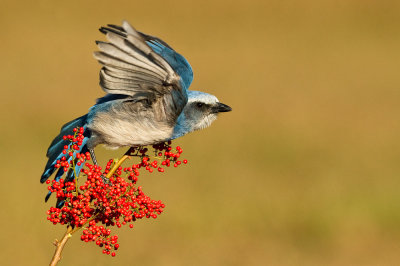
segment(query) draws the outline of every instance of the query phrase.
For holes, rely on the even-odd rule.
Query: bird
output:
[[[137,147],[165,142],[181,137],[191,132],[203,129],[211,125],[216,119],[219,113],[232,111],[231,107],[220,102],[216,96],[200,91],[189,90],[193,77],[193,71],[187,60],[164,41],[158,38],[138,31],[124,20],[121,26],[110,24],[99,29],[101,33],[105,34],[107,41],[96,41],[99,51],[94,52],[94,57],[102,66],[100,73],[100,86],[107,94],[98,99],[85,115],[79,117],[63,125],[59,133],[50,144],[46,155],[48,160],[40,180],[42,184],[56,172],[54,180],[58,181],[66,173],[66,181],[72,181],[80,172],[84,164],[75,166],[75,171],[69,171],[65,173],[63,167],[59,168],[54,167],[63,156],[69,161],[72,156],[63,153],[64,146],[71,143],[62,136],[70,134],[74,128],[80,127],[84,128],[84,139],[81,146],[75,153],[89,152],[94,164],[98,165],[93,148],[101,144],[109,148],[132,147]]]

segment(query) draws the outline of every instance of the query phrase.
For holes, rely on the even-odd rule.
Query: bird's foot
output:
[[[105,184],[111,185],[111,183],[110,179],[105,176],[106,175],[101,175],[101,177],[103,181],[104,185]]]
[[[130,156],[134,154],[135,152],[135,147],[130,147],[126,153],[125,154],[125,155]]]

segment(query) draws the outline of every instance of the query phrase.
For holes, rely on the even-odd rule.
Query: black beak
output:
[[[229,106],[222,103],[219,103],[219,102],[215,104],[212,108],[213,113],[225,112],[229,112],[232,111],[232,108]]]

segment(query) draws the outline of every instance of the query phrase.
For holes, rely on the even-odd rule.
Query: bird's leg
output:
[[[94,151],[94,149],[89,149],[89,152],[91,156],[93,162],[97,167],[98,165]]]
[[[94,149],[89,149],[89,152],[91,156],[93,162],[97,167],[98,165],[98,161],[97,163],[96,157],[94,151]],[[108,180],[102,173],[101,177],[104,183],[106,184],[110,184],[109,178]]]

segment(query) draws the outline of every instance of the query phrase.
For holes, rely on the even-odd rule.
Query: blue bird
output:
[[[48,161],[40,180],[43,184],[57,170],[56,163],[64,156],[69,160],[71,156],[62,153],[64,146],[70,144],[69,140],[64,140],[62,136],[71,134],[72,130],[77,127],[83,127],[85,131],[85,138],[80,149],[74,153],[90,152],[93,162],[97,164],[94,149],[99,143],[111,148],[128,146],[133,147],[159,143],[174,139],[196,130],[202,129],[209,126],[217,117],[218,113],[232,111],[230,107],[219,102],[215,96],[202,92],[188,90],[193,79],[193,74],[191,66],[185,58],[176,52],[166,43],[158,38],[136,31],[128,22],[123,21],[122,26],[110,25],[100,28],[101,32],[105,34],[108,42],[96,41],[100,51],[95,51],[94,56],[102,65],[100,73],[100,86],[107,94],[103,97],[98,99],[95,105],[90,108],[88,113],[69,122],[62,127],[60,133],[51,143],[47,152]],[[66,172],[66,181],[74,180],[74,174],[79,175],[82,166],[75,165],[75,171]],[[64,173],[64,169],[60,167],[54,177],[58,181]],[[51,193],[45,198],[47,200]]]

